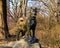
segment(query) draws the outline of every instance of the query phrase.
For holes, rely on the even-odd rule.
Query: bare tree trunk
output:
[[[26,15],[27,4],[28,0],[25,0],[25,17]]]
[[[5,39],[7,39],[10,34],[9,33],[7,22],[7,13],[6,4],[6,0],[2,0],[3,6],[2,5],[3,9],[3,17],[4,25],[5,35]]]
[[[22,10],[23,16],[27,16],[26,15],[27,4],[28,0],[22,0]]]

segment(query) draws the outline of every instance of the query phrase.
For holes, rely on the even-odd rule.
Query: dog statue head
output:
[[[17,24],[19,28],[24,29],[25,25],[25,19],[22,17],[21,16],[18,20]]]

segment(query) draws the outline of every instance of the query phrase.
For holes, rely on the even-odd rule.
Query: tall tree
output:
[[[5,39],[7,39],[10,34],[9,33],[7,22],[7,9],[6,4],[6,0],[2,0],[3,6],[2,4],[3,10],[3,14],[4,26],[5,35]]]

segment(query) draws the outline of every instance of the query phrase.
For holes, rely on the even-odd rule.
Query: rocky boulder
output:
[[[13,48],[41,48],[39,43],[31,43],[33,44],[28,43],[25,39],[21,39],[18,41],[11,42],[7,45]]]

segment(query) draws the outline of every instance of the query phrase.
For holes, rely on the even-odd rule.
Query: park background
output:
[[[17,20],[21,15],[21,9],[24,17],[25,15],[28,16],[29,16],[30,7],[32,7],[34,9],[36,6],[38,10],[38,13],[36,17],[37,17],[37,22],[36,33],[35,33],[37,38],[40,40],[40,44],[42,44],[44,46],[48,47],[49,46],[53,48],[57,48],[60,47],[60,0],[22,0],[22,3],[21,2],[20,0],[9,0],[11,1],[7,0],[7,17],[6,15],[7,19],[8,31],[11,35],[15,35],[16,25]],[[4,18],[3,14],[2,10],[3,12],[2,5],[3,4],[5,3],[2,3],[2,0],[0,0],[0,40],[3,40],[5,37],[5,33],[4,35],[5,29],[4,31],[4,26],[5,22],[4,24],[4,19],[3,16]],[[7,43],[3,41],[1,42],[0,43],[1,44],[3,45]],[[22,4],[22,6],[22,7],[19,6]],[[8,42],[10,42],[9,40]]]

